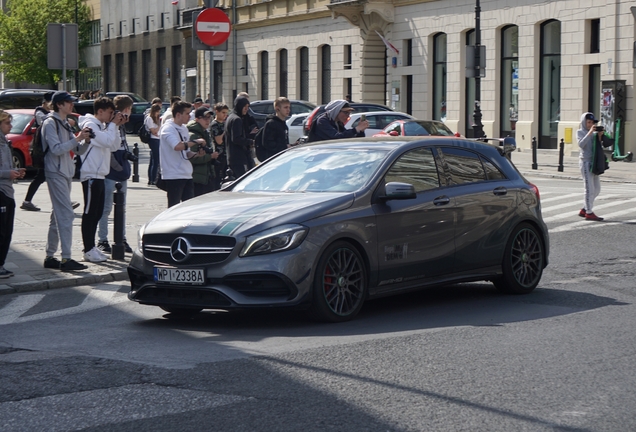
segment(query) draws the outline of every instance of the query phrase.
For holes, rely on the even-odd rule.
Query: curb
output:
[[[50,279],[9,284],[0,284],[0,295],[7,294],[21,293],[46,290],[99,283],[128,280],[128,274],[126,270],[121,271],[93,274],[88,274],[77,277],[70,277]]]

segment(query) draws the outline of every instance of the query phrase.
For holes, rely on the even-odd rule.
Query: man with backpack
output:
[[[270,113],[264,126],[256,135],[255,142],[257,157],[261,162],[270,157],[288,148],[289,147],[288,128],[286,121],[290,114],[291,106],[289,99],[285,97],[279,97],[274,102],[275,115]]]
[[[46,247],[45,268],[59,269],[63,271],[72,271],[83,270],[88,267],[71,259],[72,236],[74,215],[71,200],[71,189],[74,170],[73,160],[70,155],[71,151],[77,154],[83,154],[90,148],[90,130],[86,127],[76,137],[67,121],[67,117],[72,111],[75,98],[65,91],[56,91],[52,97],[52,107],[54,112],[47,117],[42,126],[42,147],[44,154],[44,166],[45,176],[53,209],[51,215]],[[62,260],[58,260],[54,256],[61,242]]]
[[[355,128],[349,129],[344,128],[351,111],[354,111],[346,100],[334,100],[325,106],[325,112],[318,117],[312,124],[308,137],[308,142],[357,137],[365,137],[364,131],[370,126],[368,120],[361,120]]]
[[[225,123],[225,131],[224,138],[225,148],[228,155],[228,164],[232,171],[235,178],[242,176],[250,169],[254,167],[254,161],[252,157],[252,148],[254,145],[254,140],[249,138],[245,129],[245,125],[248,120],[249,100],[243,96],[237,96],[233,109]]]

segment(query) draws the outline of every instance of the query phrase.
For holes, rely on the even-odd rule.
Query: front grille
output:
[[[221,262],[229,257],[237,241],[232,237],[213,235],[185,234],[149,234],[143,236],[144,252],[144,257],[150,261],[160,264],[175,266],[174,265],[186,266],[204,265]],[[179,262],[174,261],[170,254],[170,249],[173,242],[178,237],[184,238],[191,244],[190,255],[186,260]]]
[[[221,307],[228,307],[232,305],[232,302],[224,296],[217,292],[209,290],[193,288],[183,288],[161,287],[152,286],[142,289],[134,298],[141,303],[178,305],[197,306],[206,308]]]
[[[280,276],[273,274],[266,274],[259,273],[257,274],[246,274],[230,276],[223,279],[223,283],[231,288],[244,295],[250,297],[280,297],[291,298],[295,295],[296,291],[292,284],[284,280]]]

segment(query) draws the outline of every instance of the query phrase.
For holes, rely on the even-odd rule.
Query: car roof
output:
[[[366,116],[375,115],[401,115],[413,117],[411,115],[406,113],[393,111],[380,111],[360,112],[358,113],[354,111],[355,112],[351,112],[350,116],[354,116],[368,115]],[[401,119],[403,120],[417,120],[414,118],[409,118],[407,119]],[[400,120],[400,119],[395,119],[397,120],[395,121]]]
[[[21,114],[34,115],[34,109],[8,109],[4,111],[8,112],[10,114]]]

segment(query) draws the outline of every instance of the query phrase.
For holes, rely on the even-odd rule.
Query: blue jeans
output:
[[[156,180],[158,170],[160,163],[159,156],[159,152],[160,140],[158,139],[151,138],[149,144],[149,145],[151,151],[149,164],[148,169],[148,182],[154,184]]]
[[[108,221],[113,205],[113,195],[115,191],[115,185],[117,181],[109,179],[105,179],[105,196],[104,209],[101,217],[99,221],[98,232],[98,237],[100,242],[108,242]],[[123,239],[126,240],[125,220],[126,210],[127,181],[118,181],[123,186],[121,190],[124,195],[124,217],[123,224],[124,230],[123,235]]]

